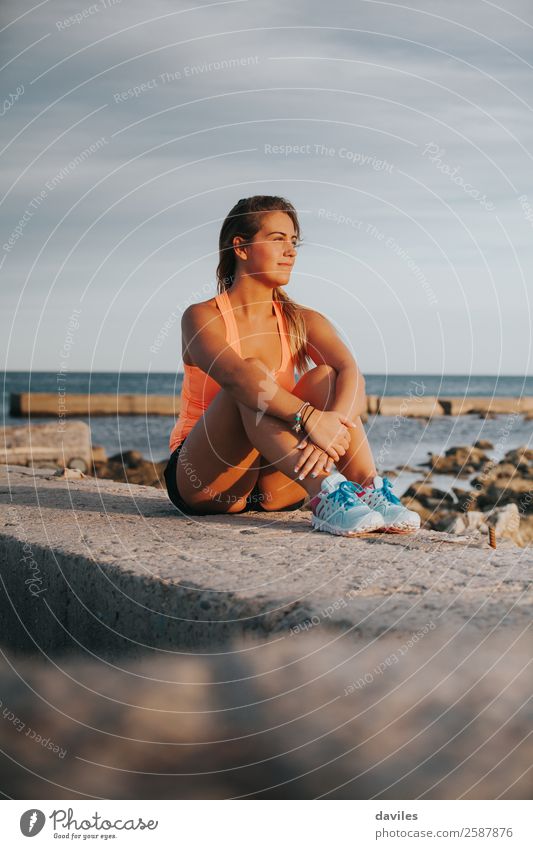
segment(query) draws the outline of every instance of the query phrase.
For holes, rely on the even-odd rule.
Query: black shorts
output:
[[[164,470],[164,477],[169,498],[177,509],[185,515],[211,515],[196,510],[183,501],[177,488],[176,473],[178,456],[184,444],[185,440],[183,440],[172,453]],[[257,482],[252,491],[246,498],[246,506],[237,515],[252,511],[266,512],[261,505],[264,500],[264,495],[260,492]],[[296,510],[304,504],[305,498],[294,504],[280,509],[280,512]]]

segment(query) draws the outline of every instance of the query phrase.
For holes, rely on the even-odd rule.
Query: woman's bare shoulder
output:
[[[191,304],[184,310],[182,317],[182,323],[188,323],[189,321],[193,321],[198,318],[212,316],[218,314],[218,311],[215,298],[213,297],[204,301]]]
[[[298,304],[299,312],[302,317],[303,318],[307,328],[308,328],[315,322],[325,318],[325,316],[319,311],[303,305]]]
[[[191,304],[183,312],[181,321],[183,360],[184,364],[193,365],[195,364],[191,358],[191,349],[205,338],[206,331],[210,336],[214,334],[220,340],[224,338],[225,330],[221,314],[217,307],[215,297],[204,301]]]

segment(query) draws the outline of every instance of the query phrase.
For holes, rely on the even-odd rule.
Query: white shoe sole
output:
[[[384,530],[383,521],[377,517],[374,519],[362,520],[360,526],[352,530],[345,530],[334,525],[330,525],[327,521],[321,519],[313,514],[311,521],[314,530],[328,532],[332,534],[350,537],[354,537],[375,532]]]

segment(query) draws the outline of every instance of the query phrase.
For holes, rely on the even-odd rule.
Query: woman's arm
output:
[[[337,373],[336,390],[336,395],[333,409],[344,414],[351,418],[355,417],[367,412],[367,403],[364,379],[354,359],[353,363],[344,367]]]
[[[295,421],[295,414],[302,406],[302,400],[278,385],[265,366],[257,359],[244,360],[228,345],[222,328],[212,307],[207,304],[194,304],[187,308],[182,317],[183,352],[188,354],[199,367],[210,376],[237,401],[257,412],[266,413],[283,421],[291,423]],[[356,426],[350,419],[339,411],[322,412],[314,408],[305,421],[305,431],[312,438],[319,448],[326,452],[337,462],[345,453],[349,444],[348,426]]]
[[[287,422],[293,422],[296,413],[302,405],[302,400],[277,384],[265,367],[243,359],[228,345],[212,307],[203,303],[190,305],[183,314],[181,325],[184,354],[187,351],[194,362],[237,400],[254,411],[267,413]]]
[[[304,314],[307,333],[307,353],[316,364],[327,364],[333,367],[337,374],[334,404],[329,407],[351,418],[362,414],[367,408],[365,381],[351,352],[338,335],[331,323],[321,314],[315,310],[305,309]]]

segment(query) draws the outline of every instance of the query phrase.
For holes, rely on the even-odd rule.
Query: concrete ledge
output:
[[[440,416],[444,412],[443,407],[438,398],[431,396],[420,396],[413,395],[403,398],[391,396],[384,396],[378,399],[378,414],[384,416],[391,416],[400,415],[410,417],[415,417],[420,416],[429,417]]]
[[[0,428],[0,464],[27,465],[34,463],[38,465],[49,464],[63,466],[82,464],[83,471],[88,470],[92,455],[90,427],[87,423],[79,421],[49,424],[29,424],[17,426],[8,426]]]
[[[12,393],[10,400],[10,416],[59,416],[63,417],[74,416],[142,415],[178,416],[180,407],[179,399],[174,396],[135,394],[107,394],[103,393],[85,394],[75,394],[69,393],[65,396],[61,396],[57,393]]]
[[[527,415],[533,413],[533,398],[525,396],[521,397],[483,397],[467,396],[455,397],[445,396],[441,397],[421,395],[414,392],[405,397],[393,396],[372,397],[372,401],[368,403],[368,412],[386,416],[402,415],[409,417],[423,416],[430,417],[445,415],[457,416],[473,414],[487,415],[501,415],[508,414]]]
[[[47,651],[81,645],[120,652],[149,647],[208,647],[244,633],[273,634],[282,631],[294,633],[312,628],[340,630],[356,638],[386,633],[409,634],[433,622],[456,627],[468,622],[477,629],[529,624],[532,599],[530,584],[531,551],[501,542],[496,550],[468,539],[429,531],[410,536],[379,534],[356,540],[311,532],[308,512],[260,513],[227,516],[183,517],[171,504],[164,490],[85,478],[74,480],[55,477],[46,471],[4,465],[0,472],[1,619],[0,641],[17,649],[37,646]]]
[[[178,416],[180,411],[180,396],[172,396],[136,394],[69,394],[63,397],[53,393],[12,393],[10,400],[10,413],[12,417],[21,416],[25,417],[54,416],[63,418],[71,416],[148,415]],[[411,416],[462,415],[478,413],[505,414],[515,413],[527,415],[533,413],[533,397],[474,397],[466,396],[452,397],[448,396],[438,397],[418,394],[419,385],[413,380],[414,388],[406,397],[367,395],[367,413],[371,415],[378,414],[390,416],[399,415]]]
[[[477,413],[482,414],[486,413],[497,414],[520,414],[525,415],[533,412],[533,397],[524,396],[511,398],[501,397],[485,397],[465,396],[467,397],[449,398],[450,406],[449,414],[456,416]]]

